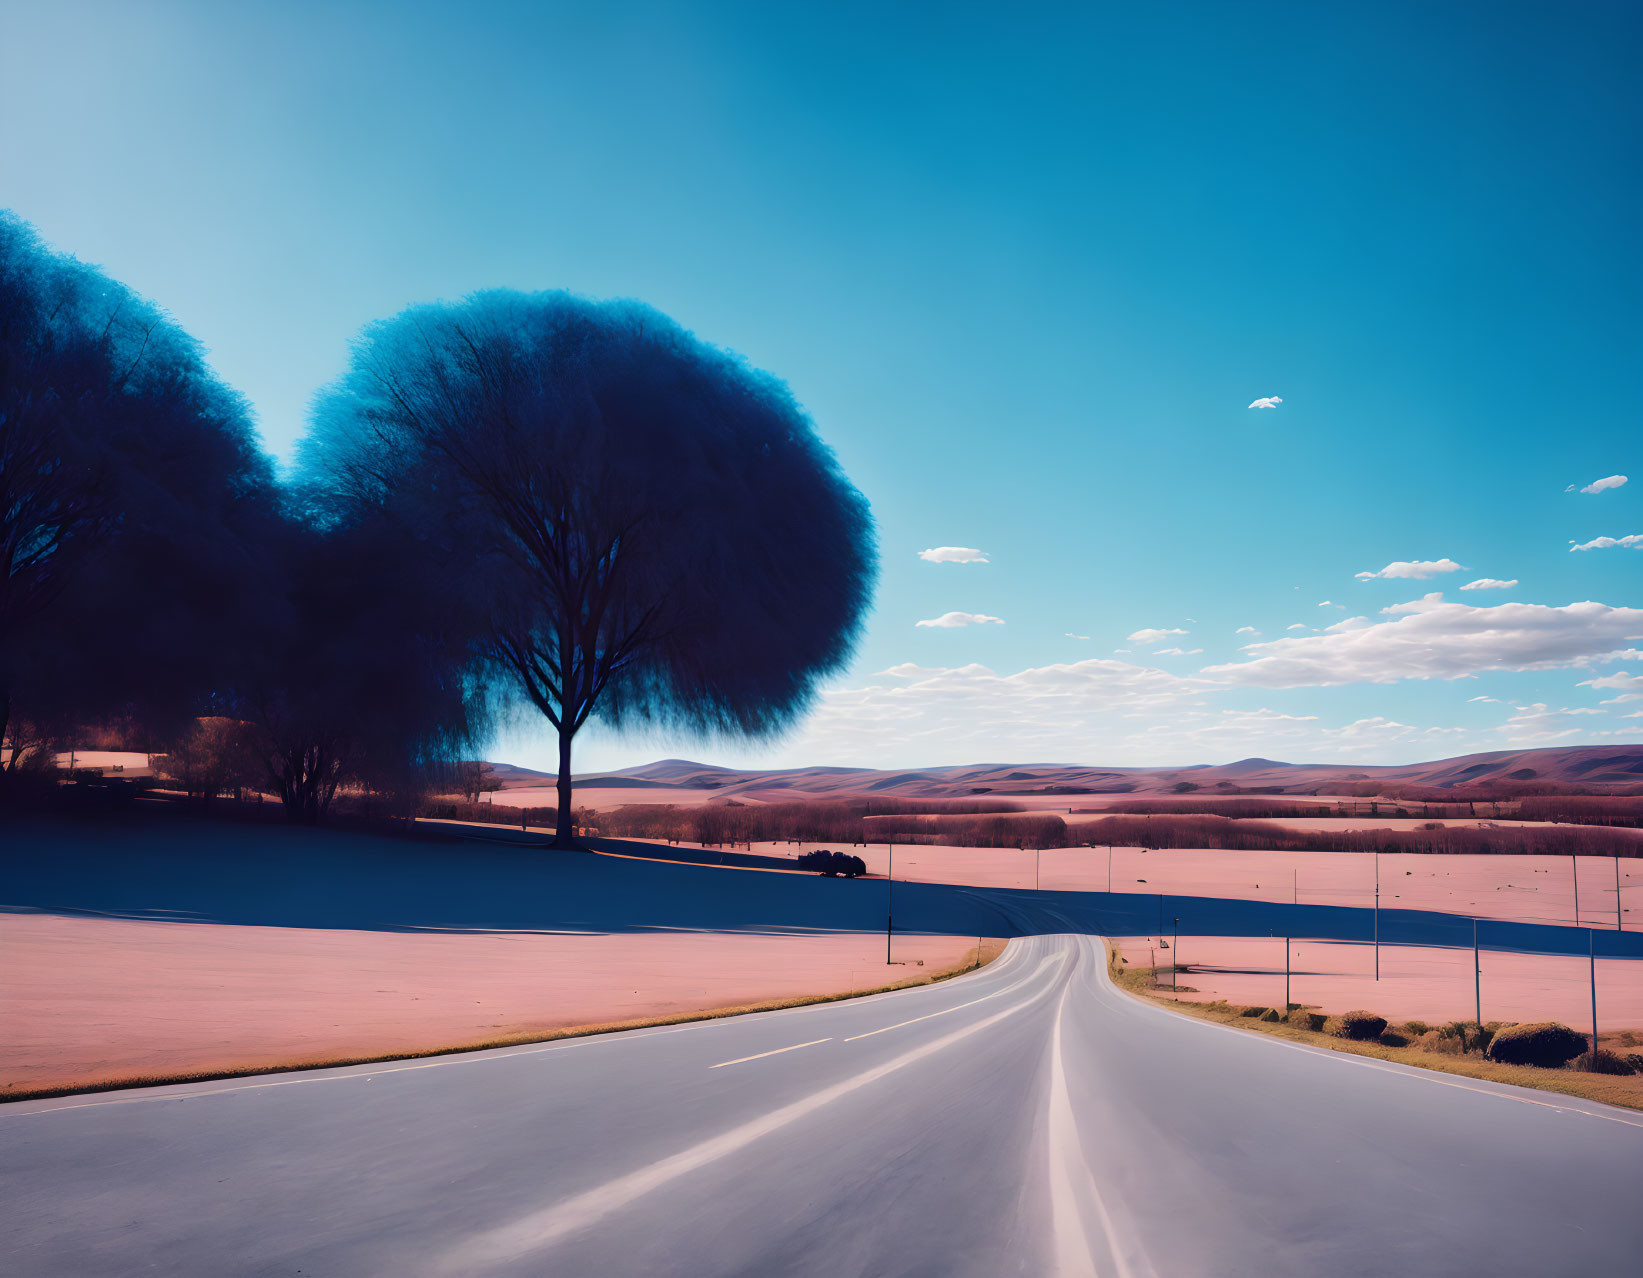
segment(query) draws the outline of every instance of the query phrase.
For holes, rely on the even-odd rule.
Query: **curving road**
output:
[[[206,1275],[1135,1275],[1536,1275],[1631,1271],[1643,1249],[1643,1115],[1300,1047],[1179,1016],[1121,995],[1107,980],[1100,941],[1081,934],[1017,939],[990,968],[947,983],[842,1003],[462,1056],[12,1105],[0,1111],[0,1267],[9,1275],[201,1274]]]

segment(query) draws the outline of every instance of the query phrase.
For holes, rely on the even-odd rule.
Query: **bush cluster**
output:
[[[1490,1059],[1502,1063],[1556,1068],[1590,1049],[1586,1036],[1554,1021],[1507,1026],[1493,1036],[1486,1053]]]
[[[797,860],[798,868],[814,871],[826,876],[858,877],[866,873],[866,864],[860,856],[824,849],[819,849],[802,854]]]
[[[1362,1010],[1354,1010],[1329,1018],[1323,1031],[1334,1037],[1357,1041],[1371,1041],[1379,1039],[1387,1027],[1387,1019]]]

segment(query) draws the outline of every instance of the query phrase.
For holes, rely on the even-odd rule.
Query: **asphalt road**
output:
[[[1319,1051],[1192,1020],[1130,999],[1108,983],[1100,941],[1080,934],[1019,939],[988,969],[947,983],[848,1002],[463,1056],[9,1105],[0,1110],[0,1272],[23,1275],[781,1275],[1547,1275],[1633,1272],[1643,1249],[1643,1115]]]

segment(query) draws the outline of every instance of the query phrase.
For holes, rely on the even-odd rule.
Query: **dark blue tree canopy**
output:
[[[595,711],[606,719],[674,722],[703,730],[762,735],[783,728],[810,705],[820,679],[845,665],[859,636],[877,572],[876,538],[870,511],[783,382],[692,336],[666,316],[636,301],[594,302],[560,292],[489,291],[455,304],[424,305],[368,327],[355,343],[349,372],[316,400],[313,429],[300,452],[302,473],[327,519],[346,523],[368,510],[391,511],[434,553],[453,553],[472,561],[467,578],[490,621],[487,657],[509,674],[566,739]]]

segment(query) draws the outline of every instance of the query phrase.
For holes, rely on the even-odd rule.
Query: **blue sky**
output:
[[[1570,546],[1643,534],[1643,386],[1642,11],[1624,4],[922,6],[0,3],[0,202],[170,309],[256,407],[269,449],[289,456],[313,391],[341,370],[351,333],[407,304],[497,285],[640,297],[788,380],[877,512],[885,562],[878,603],[857,662],[793,737],[759,746],[588,736],[580,762],[602,768],[674,753],[745,763],[933,764],[985,760],[1180,763],[1245,757],[1393,762],[1520,745],[1643,740],[1643,546]],[[1461,564],[1428,577],[1358,578],[1391,563]],[[547,740],[514,733],[498,754],[543,764]],[[924,562],[920,550],[979,548],[987,563]],[[919,627],[952,612],[1002,621]],[[1616,474],[1632,481],[1589,494],[1579,488]]]

